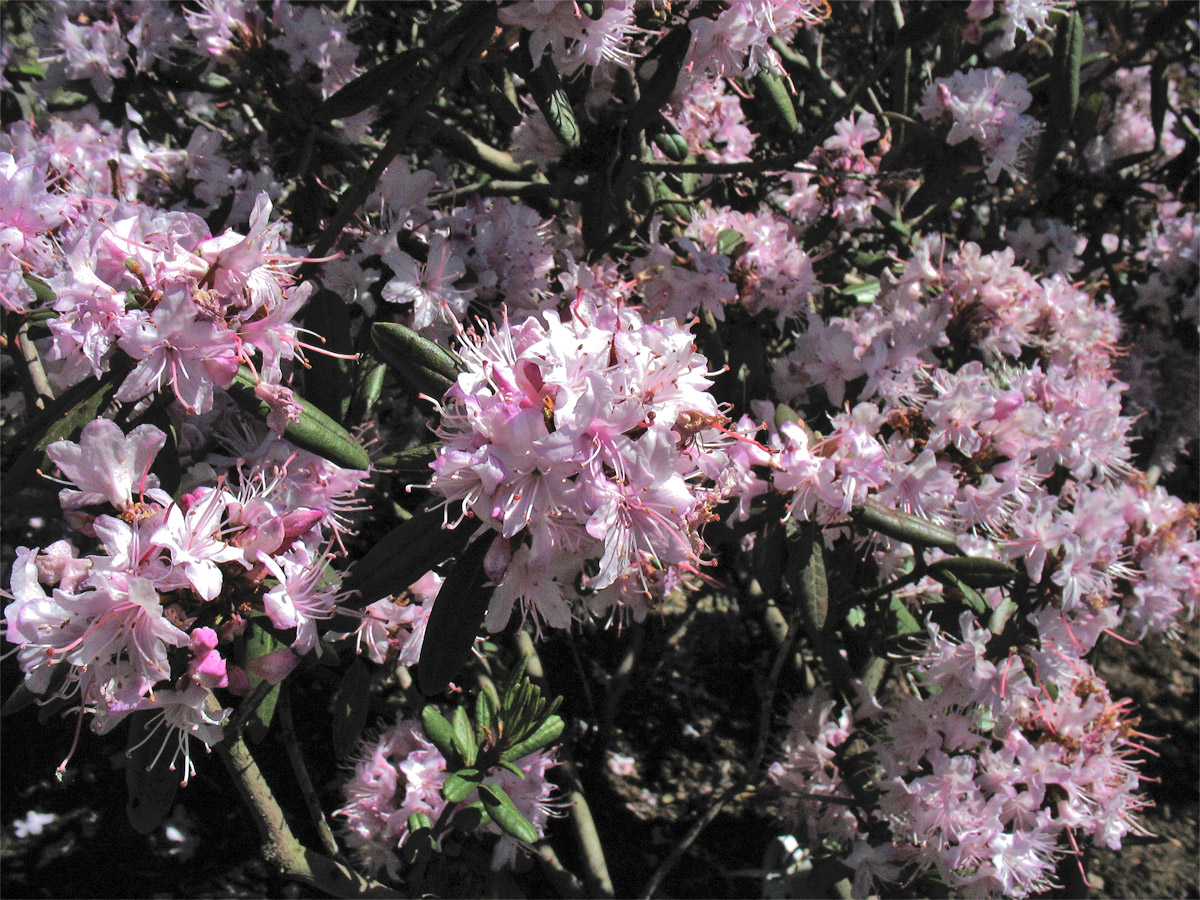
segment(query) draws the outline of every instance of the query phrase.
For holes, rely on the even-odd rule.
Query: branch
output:
[[[775,655],[760,705],[757,740],[752,758],[744,770],[742,777],[729,786],[694,824],[653,874],[640,896],[646,900],[654,896],[662,882],[704,830],[716,817],[730,800],[758,781],[758,775],[768,744],[772,714],[779,679],[785,664],[792,653],[795,639],[805,615],[806,603],[796,602],[788,618],[788,630]],[[815,544],[802,574],[803,590],[805,594],[828,594],[823,555],[823,540],[818,532],[813,539]]]
[[[292,769],[305,800],[311,817],[326,852],[335,857],[340,856],[340,849],[324,814],[299,746],[292,717],[292,707],[289,690],[283,685],[280,692],[278,711],[282,728],[282,736]]]
[[[399,898],[404,894],[363,877],[335,860],[304,847],[295,837],[270,789],[243,739],[235,736],[219,744],[216,749],[255,820],[262,838],[264,858],[277,866],[283,874],[335,897],[343,898],[376,897]]]
[[[570,784],[569,791],[570,814],[587,868],[588,884],[591,893],[607,898],[614,897],[614,890],[601,843],[577,770],[573,762],[565,753],[561,764]],[[546,688],[544,669],[528,632],[520,631],[517,635],[518,647],[527,658],[526,670],[530,678],[541,683]]]
[[[365,202],[388,166],[406,145],[411,132],[428,106],[432,103],[444,84],[456,78],[468,61],[482,51],[492,36],[493,22],[490,16],[476,25],[475,29],[460,43],[454,57],[434,67],[435,75],[408,105],[405,116],[397,123],[383,148],[364,176],[344,192],[335,214],[318,239],[311,253],[312,258],[320,258],[327,254],[345,227]]]

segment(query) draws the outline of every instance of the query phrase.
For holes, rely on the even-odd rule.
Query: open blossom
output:
[[[60,470],[79,490],[65,490],[59,495],[64,508],[69,508],[105,502],[124,512],[134,505],[134,492],[142,494],[149,490],[160,503],[166,496],[157,491],[158,479],[149,470],[154,457],[165,444],[166,434],[152,425],[137,426],[126,437],[118,425],[111,420],[101,418],[84,425],[79,442],[59,441],[48,445],[47,454]]]
[[[500,21],[508,25],[519,25],[532,32],[529,42],[530,62],[536,69],[548,47],[558,70],[565,74],[572,74],[585,65],[595,67],[605,62],[631,69],[638,58],[631,44],[641,31],[633,24],[634,8],[633,0],[603,0],[598,17],[588,16],[574,0],[521,0],[501,7],[499,14]]]

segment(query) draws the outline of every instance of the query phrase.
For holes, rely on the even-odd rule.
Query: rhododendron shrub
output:
[[[330,894],[512,892],[574,896],[715,890],[677,865],[721,809],[755,797],[755,821],[793,849],[785,872],[767,857],[760,894],[783,877],[797,895],[1032,896],[1083,879],[1085,850],[1148,835],[1144,764],[1153,739],[1094,663],[1101,644],[1177,639],[1200,601],[1197,495],[1197,20],[1192,5],[1035,2],[863,5],[800,0],[657,3],[581,0],[419,5],[204,1],[178,5],[72,2],[5,5],[0,55],[0,305],[4,319],[4,714],[68,722],[65,752],[45,767],[68,778],[120,732],[132,826],[153,833],[198,776],[238,789],[283,875]],[[722,691],[734,729],[681,822],[649,787],[625,805],[594,792],[600,778],[637,779],[652,769],[623,699],[654,690],[660,715],[682,715],[679,741],[710,739],[686,713]],[[674,850],[608,870],[623,816],[673,835]],[[296,791],[271,792],[266,740],[284,745]],[[706,630],[715,670],[682,650],[687,629]],[[697,685],[672,697],[664,685],[690,666]],[[48,814],[22,809],[22,838]]]

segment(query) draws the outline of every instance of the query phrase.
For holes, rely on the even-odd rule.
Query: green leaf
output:
[[[256,621],[249,625],[245,633],[245,656],[246,662],[265,656],[287,646]],[[247,731],[254,743],[259,743],[265,737],[274,716],[281,685],[276,684],[257,707],[247,724]],[[260,676],[247,672],[252,688],[256,688],[265,680]]]
[[[1073,11],[1060,22],[1056,36],[1055,55],[1056,75],[1051,82],[1051,111],[1058,128],[1070,128],[1078,106],[1080,87],[1080,74],[1083,57],[1084,29],[1082,19],[1078,11]]]
[[[108,405],[125,373],[111,370],[101,379],[90,377],[69,389],[32,418],[28,425],[14,438],[7,442],[8,447],[21,449],[19,454],[4,474],[6,485],[10,490],[31,483],[39,469],[52,472],[53,464],[44,453],[50,444],[60,440],[77,439],[83,426],[99,417],[99,413]]]
[[[1002,586],[1010,583],[1019,576],[1018,570],[1009,563],[989,558],[988,557],[953,557],[937,561],[929,566],[930,575],[937,578],[939,573],[951,573],[968,586],[976,588],[985,588]]]
[[[442,585],[429,618],[418,667],[418,683],[422,692],[428,696],[442,692],[470,657],[473,644],[486,614],[493,588],[485,586],[488,580],[482,563],[495,537],[495,532],[489,532],[468,545]]]
[[[443,784],[442,793],[449,802],[456,803],[463,800],[480,787],[485,773],[473,768],[462,768],[456,772],[449,774]]]
[[[466,525],[449,529],[443,527],[444,513],[436,509],[418,513],[388,533],[352,566],[343,582],[345,591],[358,592],[359,596],[339,604],[343,609],[358,610],[384,597],[397,595],[426,573],[461,550],[470,535],[471,527]],[[351,614],[345,614],[330,620],[329,630],[352,631],[360,621]]]
[[[381,63],[353,79],[325,100],[316,111],[317,120],[328,123],[334,119],[343,119],[364,111],[384,99],[403,78],[415,70],[422,54],[421,50],[408,50]]]
[[[820,526],[815,523],[802,523],[798,536],[788,544],[787,554],[788,558],[787,576],[788,582],[799,604],[805,628],[809,635],[815,638],[824,630],[829,605],[828,586],[825,563],[825,547]]]
[[[367,718],[370,695],[370,674],[362,661],[356,658],[351,662],[341,680],[334,701],[334,710],[332,727],[333,747],[336,759],[342,760],[349,756],[355,749]]]
[[[875,302],[881,289],[881,283],[877,278],[868,281],[846,285],[839,289],[839,294],[853,298],[858,304],[870,304]]]
[[[924,631],[901,597],[891,595],[888,608],[892,619],[892,632],[895,637],[906,637],[911,635],[922,634]]]
[[[651,52],[651,57],[655,63],[652,73],[645,79],[640,79],[639,99],[628,117],[627,127],[637,130],[643,130],[661,115],[660,111],[673,95],[689,51],[692,36],[690,27],[672,28],[655,46]]]
[[[682,162],[688,157],[689,149],[686,139],[675,130],[661,131],[652,138],[654,143],[670,161]]]
[[[437,450],[442,444],[438,441],[377,458],[375,465],[378,471],[392,473],[407,478],[412,477],[418,478],[430,476],[432,463],[437,459]]]
[[[538,838],[537,830],[532,824],[517,808],[505,790],[497,784],[486,783],[479,786],[479,796],[493,820],[502,830],[519,840],[529,844],[534,843]]]
[[[304,384],[306,397],[328,416],[339,423],[345,421],[354,384],[352,374],[355,367],[351,360],[314,352],[309,355],[309,367],[305,373]],[[324,338],[323,348],[342,355],[350,355],[353,351],[350,333],[350,319],[348,306],[341,296],[327,289],[319,289],[308,301],[303,310],[303,323],[305,328]]]
[[[775,407],[774,420],[774,424],[777,429],[784,424],[791,423],[802,423],[800,416],[794,409],[786,404],[781,403]]]
[[[370,469],[370,459],[366,452],[342,426],[323,413],[314,405],[298,395],[294,395],[294,401],[302,407],[299,421],[287,423],[282,436],[299,448],[313,453],[344,468],[362,470]],[[255,395],[256,379],[247,366],[242,366],[227,392],[242,409],[265,423],[271,411],[270,406]]]
[[[21,682],[8,696],[0,709],[0,719],[21,711],[37,701],[38,695],[28,688],[26,682]]]
[[[540,750],[557,740],[565,730],[565,722],[560,716],[552,715],[543,721],[533,734],[502,752],[501,761],[515,761]]]
[[[457,706],[454,711],[452,721],[455,748],[468,767],[475,764],[478,748],[475,738],[475,733],[465,709],[461,706]]]
[[[130,714],[126,756],[127,818],[134,830],[141,834],[149,834],[160,825],[172,809],[182,774],[173,767],[172,761],[176,755],[169,749],[160,753],[165,738],[161,732],[153,732],[155,712],[143,710]]]
[[[457,355],[413,330],[395,323],[375,323],[371,329],[372,339],[383,361],[401,375],[418,393],[426,395],[436,400],[441,398],[455,381],[459,373],[465,370],[465,365]]]
[[[424,706],[421,714],[423,727],[427,738],[431,741],[447,761],[447,767],[451,769],[461,768],[463,761],[456,748],[456,740],[455,729],[451,724],[432,704]]]
[[[354,370],[354,387],[343,422],[350,426],[356,426],[367,420],[382,394],[388,368],[371,352],[360,352],[358,363]]]
[[[516,54],[519,72],[524,78],[532,96],[557,139],[569,149],[578,149],[581,144],[581,133],[570,103],[554,63],[549,55],[544,55],[534,69],[524,65],[526,60],[532,60],[527,36],[521,42]]]
[[[474,831],[491,823],[492,819],[481,801],[477,800],[459,807],[451,820],[454,828],[469,832]]]
[[[765,68],[760,68],[754,77],[757,86],[756,97],[765,99],[783,121],[784,129],[793,135],[800,131],[794,104],[783,79],[780,75]]]
[[[1167,64],[1167,56],[1160,51],[1151,62],[1150,82],[1151,92],[1150,102],[1151,120],[1155,141],[1154,149],[1158,150],[1161,146],[1161,141],[1167,108],[1169,103],[1169,80]]]
[[[25,275],[24,279],[27,285],[33,290],[37,304],[43,307],[51,307],[57,298],[52,288],[43,280],[33,275]]]
[[[976,590],[964,582],[951,572],[944,569],[935,569],[931,567],[929,571],[930,576],[946,587],[951,589],[954,593],[960,596],[964,604],[977,616],[981,618],[990,615],[991,610],[985,598]],[[944,595],[949,600],[955,599],[953,595]]]
[[[482,745],[487,741],[489,732],[494,741],[497,735],[497,724],[495,704],[491,694],[488,689],[484,688],[477,693],[475,706],[476,744]]]
[[[719,232],[717,236],[717,252],[722,255],[733,257],[738,254],[746,244],[744,235],[738,230],[731,228],[726,228]]]
[[[1035,177],[1039,177],[1050,170],[1075,117],[1078,106],[1083,47],[1083,24],[1078,12],[1073,12],[1061,19],[1056,36],[1054,77],[1050,80],[1050,116],[1042,138],[1034,168]]]
[[[851,517],[857,523],[901,542],[925,546],[937,547],[952,553],[961,553],[956,535],[928,520],[899,511],[886,508],[872,498],[868,498],[862,505],[851,510]]]
[[[407,838],[400,848],[402,859],[409,865],[415,864],[419,859],[433,853],[436,848],[436,843],[432,829],[432,823],[427,814],[421,813],[415,813],[409,816],[408,823],[409,833]]]

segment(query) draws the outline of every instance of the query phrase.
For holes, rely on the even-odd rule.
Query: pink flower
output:
[[[78,444],[70,441],[58,441],[48,445],[47,454],[67,478],[81,490],[63,490],[60,495],[64,508],[76,508],[106,501],[118,510],[125,511],[134,506],[134,488],[142,496],[148,492],[158,503],[170,503],[170,497],[157,489],[159,480],[149,470],[155,456],[165,443],[166,435],[154,425],[136,426],[126,438],[119,426],[111,420],[100,418],[87,423],[82,430]]]
[[[191,503],[185,514],[178,505],[172,504],[167,511],[165,520],[153,533],[151,540],[166,551],[172,562],[171,571],[160,578],[159,585],[165,590],[189,587],[205,600],[214,600],[220,593],[223,577],[218,564],[234,561],[247,565],[242,549],[221,539],[219,535],[230,496],[220,489],[207,489],[198,500]]]
[[[1039,129],[1036,120],[1022,113],[1031,102],[1026,80],[1018,74],[1007,74],[998,68],[986,69],[971,69],[964,73],[957,72],[946,78],[939,78],[926,89],[921,112],[924,119],[931,120],[949,117],[952,123],[946,142],[954,146],[972,138],[980,145],[987,168],[987,179],[994,184],[1001,171],[1007,171],[1016,176],[1020,175],[1021,156]]]

